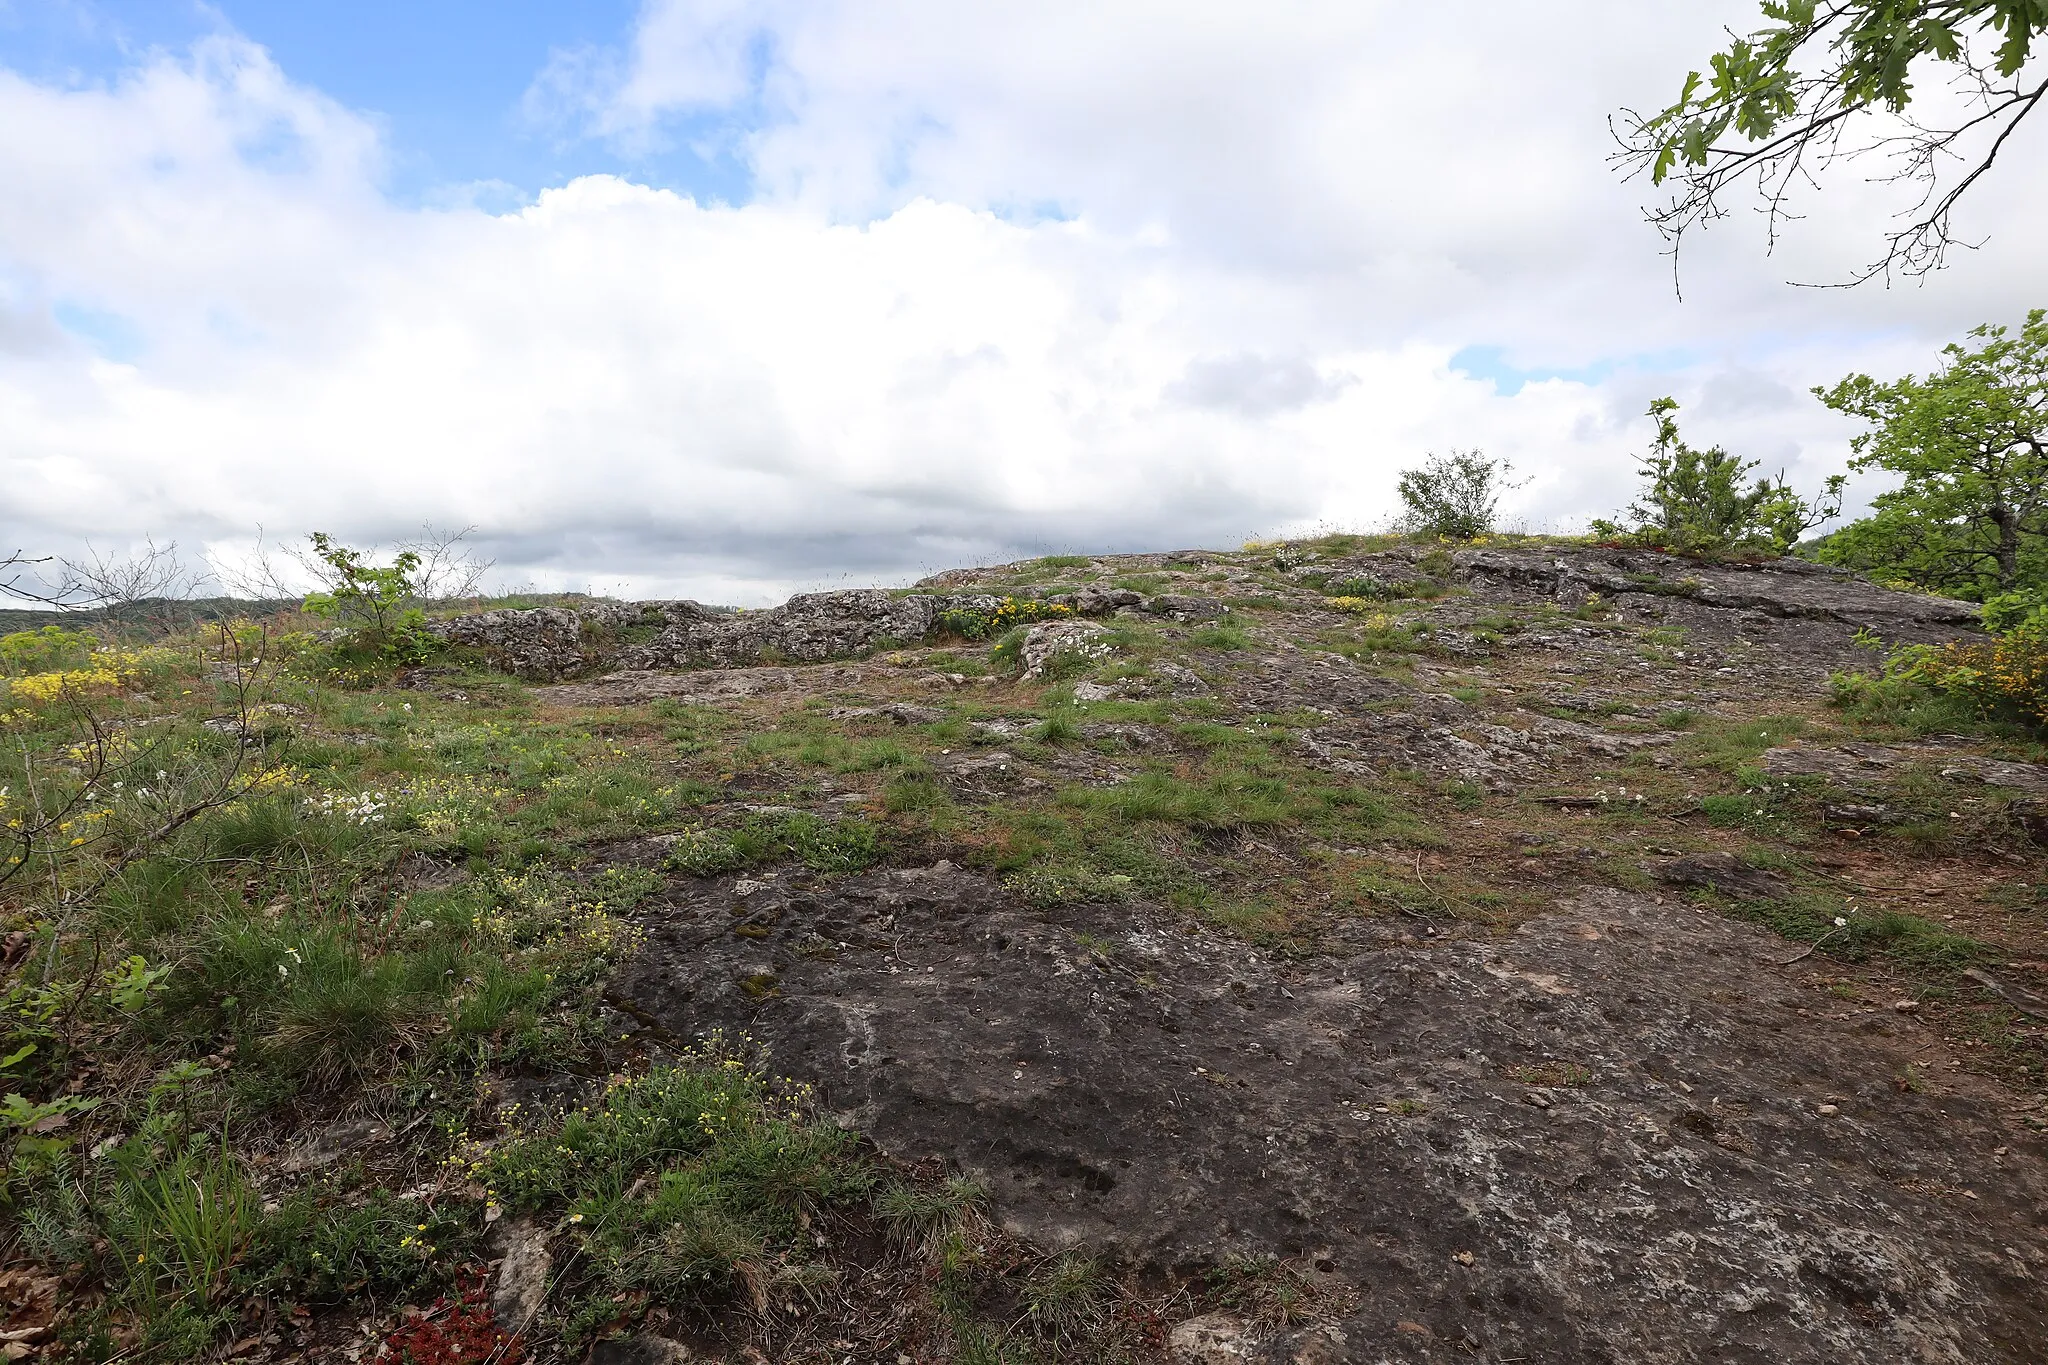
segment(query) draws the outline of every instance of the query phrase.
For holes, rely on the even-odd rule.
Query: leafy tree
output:
[[[1633,528],[1600,519],[1592,524],[1597,535],[1625,535],[1649,544],[1690,551],[1765,549],[1782,554],[1807,531],[1839,514],[1844,476],[1831,476],[1822,497],[1811,503],[1799,498],[1784,481],[1748,480],[1758,462],[1745,461],[1717,446],[1700,451],[1682,439],[1675,416],[1680,406],[1670,397],[1654,400],[1647,413],[1658,425],[1651,450],[1638,461],[1645,482],[1642,500],[1628,508]]]
[[[2048,30],[2048,4],[2041,0],[1764,0],[1765,25],[1711,56],[1708,72],[1690,71],[1675,103],[1651,115],[1625,109],[1617,119],[1618,161],[1657,184],[1677,183],[1670,203],[1647,214],[1675,252],[1686,230],[1726,215],[1726,192],[1752,180],[1765,205],[1771,238],[1789,214],[1788,195],[1837,158],[1877,154],[1892,164],[1886,179],[1918,186],[1919,198],[1887,237],[1883,257],[1854,276],[1855,282],[1898,268],[1913,274],[1940,267],[1953,242],[1952,209],[2003,153],[2016,128],[2048,98],[2048,73],[2036,59],[2035,39]],[[1941,73],[1959,98],[1942,101],[1933,122],[1920,122],[1915,79]]]
[[[1504,460],[1491,459],[1476,449],[1464,452],[1453,450],[1446,457],[1431,453],[1421,468],[1402,471],[1396,488],[1407,510],[1402,520],[1406,529],[1413,533],[1467,541],[1492,531],[1500,494],[1520,485],[1509,481],[1512,466]]]
[[[1828,407],[1870,422],[1874,428],[1854,438],[1852,468],[1883,470],[1903,477],[1900,486],[1873,499],[1873,514],[1828,538],[1817,550],[1818,557],[1977,601],[2048,586],[2048,311],[2035,309],[2015,336],[2002,326],[1982,325],[1969,333],[1981,346],[1948,345],[1942,366],[1923,380],[1910,375],[1886,385],[1860,373],[1815,393]]]

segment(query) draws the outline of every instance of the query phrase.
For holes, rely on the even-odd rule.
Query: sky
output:
[[[1900,195],[1856,170],[1832,175],[1772,253],[1747,207],[1688,245],[1679,280],[1640,211],[1652,192],[1611,167],[1610,114],[1664,103],[1730,27],[1754,27],[1755,1],[1372,1],[581,0],[0,0],[0,552],[118,554],[150,537],[226,565],[318,529],[362,545],[468,526],[503,584],[744,603],[1036,554],[1177,548],[1386,524],[1399,471],[1432,452],[1480,448],[1520,471],[1505,519],[1530,530],[1572,530],[1629,502],[1652,398],[1673,395],[1693,444],[1721,443],[1810,491],[1845,464],[1856,428],[1808,393],[1851,372],[1926,372],[1945,342],[2048,302],[2038,225],[2048,213],[2048,127],[2023,128],[1958,225],[1982,245],[1923,283],[1817,291],[1871,258]]]

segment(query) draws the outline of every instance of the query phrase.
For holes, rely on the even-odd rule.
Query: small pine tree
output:
[[[1680,435],[1675,415],[1680,405],[1666,396],[1651,403],[1648,413],[1658,428],[1650,451],[1638,460],[1644,480],[1643,498],[1628,509],[1633,528],[1597,518],[1592,524],[1596,534],[1623,535],[1657,545],[1686,550],[1724,550],[1751,547],[1782,554],[1806,532],[1839,514],[1844,476],[1832,475],[1822,496],[1811,503],[1798,497],[1783,480],[1749,480],[1756,461],[1745,461],[1717,446],[1702,450],[1691,447]]]

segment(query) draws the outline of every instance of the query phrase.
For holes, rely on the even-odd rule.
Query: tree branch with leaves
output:
[[[1611,123],[1620,148],[1614,159],[1632,175],[1647,174],[1653,186],[1674,186],[1669,202],[1645,211],[1675,257],[1687,234],[1727,215],[1732,193],[1750,183],[1760,197],[1769,242],[1774,247],[1798,190],[1817,188],[1819,175],[1838,161],[1876,157],[1887,166],[1874,180],[1913,186],[1918,195],[1885,237],[1882,255],[1838,284],[1939,269],[1953,246],[1974,246],[1957,235],[1953,214],[1959,202],[2013,147],[2016,130],[2048,100],[2048,76],[2034,43],[2048,28],[2048,0],[1768,0],[1761,8],[1768,25],[1747,35],[1733,34],[1704,70],[1689,72],[1674,103],[1650,114],[1624,109]],[[1945,77],[1955,98],[1941,114],[1922,119],[1928,104],[1915,83],[1930,75]]]

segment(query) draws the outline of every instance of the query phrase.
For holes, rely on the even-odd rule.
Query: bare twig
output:
[[[1838,926],[1819,937],[1805,949],[1792,957],[1782,961],[1777,965],[1784,966],[1793,965],[1811,956],[1824,944],[1844,931],[1845,926]]]
[[[235,597],[268,601],[296,599],[304,595],[303,580],[296,580],[290,569],[278,561],[282,558],[301,563],[294,551],[273,546],[266,541],[264,529],[259,525],[255,544],[248,553],[232,564],[217,559],[212,562],[211,575]]]
[[[59,947],[73,914],[93,902],[132,865],[159,850],[169,838],[201,816],[236,801],[253,789],[248,760],[254,734],[255,688],[259,680],[260,652],[252,659],[235,633],[224,624],[216,626],[220,656],[232,669],[228,680],[235,698],[232,757],[200,790],[164,813],[154,825],[133,838],[86,883],[65,890],[58,869],[63,854],[103,836],[83,836],[76,846],[62,837],[64,823],[98,793],[113,768],[115,734],[94,709],[79,698],[71,698],[75,716],[91,738],[77,748],[84,750],[85,775],[58,809],[43,810],[41,788],[33,782],[34,764],[23,754],[37,816],[12,836],[20,857],[0,872],[0,882],[20,871],[40,853],[49,860],[53,876],[51,938],[44,969],[45,983],[53,976]],[[95,939],[94,960],[87,979],[98,973],[101,945]],[[131,766],[146,763],[155,746],[141,756],[126,760]]]
[[[126,556],[103,555],[87,541],[85,557],[78,559],[61,558],[69,582],[79,585],[100,606],[130,605],[148,600],[186,597],[211,574],[186,567],[175,541],[159,548],[152,539],[146,539],[143,549]]]
[[[32,557],[19,550],[0,558],[0,597],[36,604],[58,610],[83,610],[99,604],[83,586],[65,576],[54,583],[43,578],[37,566],[60,562],[53,556]]]
[[[451,601],[478,595],[486,576],[495,564],[494,560],[480,557],[464,542],[478,529],[472,525],[453,532],[441,530],[426,522],[417,537],[398,542],[394,548],[398,551],[415,553],[420,559],[412,581],[417,599],[426,604]]]

